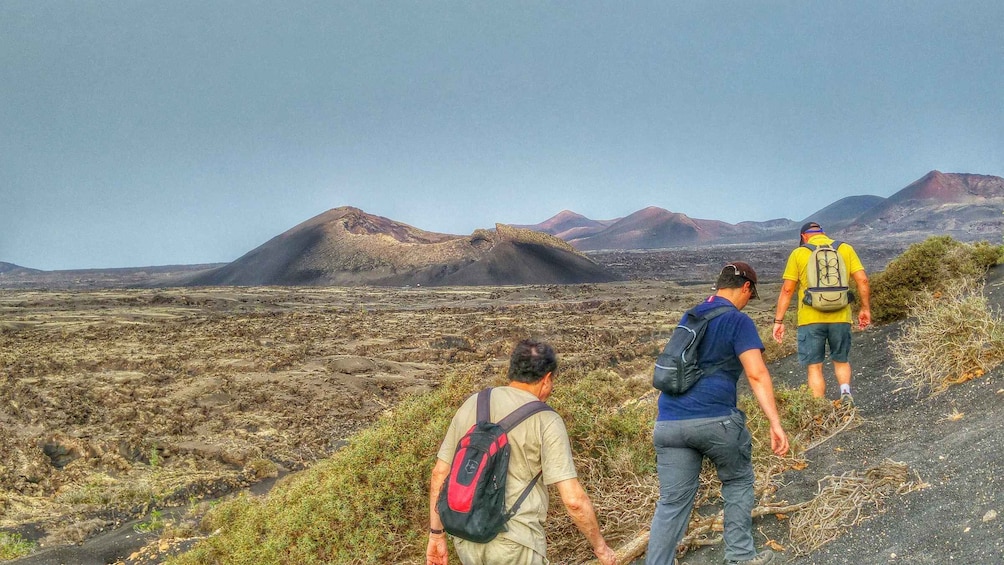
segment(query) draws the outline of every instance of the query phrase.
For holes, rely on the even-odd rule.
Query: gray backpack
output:
[[[668,394],[677,395],[682,394],[692,387],[704,374],[697,357],[697,350],[703,338],[710,320],[731,310],[737,310],[733,305],[723,305],[711,309],[701,315],[694,314],[694,308],[686,312],[672,334],[662,353],[657,357],[653,375],[653,386]]]
[[[811,251],[807,267],[807,287],[804,292],[803,303],[817,310],[826,312],[840,310],[847,306],[852,299],[849,290],[848,270],[845,261],[837,251],[842,242],[834,241],[830,244],[815,245],[807,243],[802,244]]]

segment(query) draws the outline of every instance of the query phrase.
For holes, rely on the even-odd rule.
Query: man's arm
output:
[[[776,308],[772,333],[774,338],[778,343],[782,342],[785,331],[785,327],[783,322],[785,314],[789,306],[797,287],[797,281],[785,279],[782,285],[779,295]]]
[[[852,273],[852,277],[855,281],[857,289],[857,293],[860,300],[860,306],[858,316],[859,327],[862,329],[866,328],[871,323],[870,304],[870,288],[868,278],[864,270],[860,270]]]
[[[441,489],[450,471],[450,464],[438,458],[431,474],[430,487],[430,529],[437,530],[443,530],[443,525],[436,507]],[[448,557],[447,542],[445,533],[437,534],[430,532],[427,548],[427,565],[448,565]]]
[[[771,377],[763,359],[760,349],[751,349],[742,353],[739,357],[749,382],[751,389],[770,424],[772,452],[780,456],[786,455],[789,447],[788,438],[781,426],[779,415],[777,410]]]
[[[616,565],[617,561],[615,553],[607,544],[602,536],[592,503],[577,478],[571,478],[555,483],[555,484],[567,512],[575,525],[591,544],[594,553],[602,565]]]

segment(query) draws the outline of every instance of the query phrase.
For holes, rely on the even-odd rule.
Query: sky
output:
[[[615,219],[649,206],[730,223],[786,218],[798,221],[842,197],[865,194],[889,196],[932,170],[1004,176],[1004,1],[982,1],[610,1],[272,1],[2,0],[0,4],[0,261],[52,270],[229,262],[328,208],[351,206],[429,231],[466,235],[496,223],[535,224],[567,209],[594,219]]]

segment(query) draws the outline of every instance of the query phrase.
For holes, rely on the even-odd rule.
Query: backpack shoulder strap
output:
[[[810,250],[810,251],[814,251],[817,247],[816,245],[805,242],[799,246],[804,247]]]
[[[837,250],[844,242],[836,240],[835,240],[831,243],[831,247],[835,250]]]
[[[489,387],[480,391],[477,398],[477,410],[476,421],[477,423],[490,422],[490,396],[492,388]]]
[[[553,409],[545,403],[539,400],[529,402],[519,407],[500,421],[498,425],[504,429],[507,433],[528,417],[538,412],[545,411],[553,411]]]
[[[722,305],[710,310],[702,316],[709,321],[716,317],[721,315],[731,310],[739,310],[732,305]],[[727,358],[719,362],[710,364],[702,367],[703,370],[713,370],[725,365],[729,362]],[[703,335],[701,337],[703,340]]]
[[[732,305],[722,305],[710,310],[701,317],[709,321],[712,319],[729,311],[734,310],[738,310]]]
[[[553,409],[545,403],[539,400],[529,402],[521,406],[500,421],[498,425],[504,429],[507,433],[524,420],[535,413],[543,411],[553,411]],[[532,490],[536,483],[542,476],[543,469],[541,469],[524,489],[518,498],[510,509],[506,514],[505,520],[507,521],[516,514],[520,506]]]
[[[700,318],[709,320],[730,310],[736,309],[733,305],[727,304],[723,304],[707,310],[702,314],[696,314],[697,307],[694,307],[686,311],[681,318],[681,325],[685,318],[692,320],[696,320]]]

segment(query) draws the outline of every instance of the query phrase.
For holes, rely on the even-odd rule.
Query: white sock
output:
[[[843,394],[849,394],[851,393],[849,384],[841,384],[840,387],[840,393]]]

